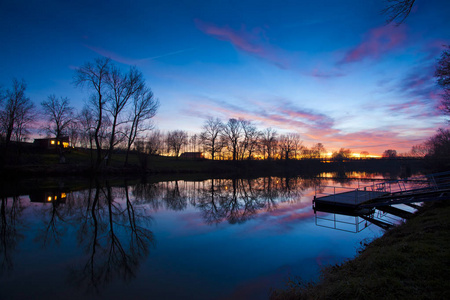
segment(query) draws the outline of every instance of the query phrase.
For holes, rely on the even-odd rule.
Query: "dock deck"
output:
[[[368,191],[355,189],[351,191],[341,193],[337,193],[320,197],[314,197],[313,203],[317,205],[335,205],[340,206],[355,207],[360,205],[366,202],[377,198],[383,196],[387,194],[386,192]]]

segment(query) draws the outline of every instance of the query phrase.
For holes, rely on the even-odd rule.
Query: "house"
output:
[[[67,136],[62,136],[64,137],[56,138],[49,138],[35,139],[33,144],[37,147],[45,149],[54,149],[58,147],[67,148],[69,147],[69,137]]]
[[[204,159],[204,156],[202,152],[185,152],[180,155],[180,158],[185,159]]]

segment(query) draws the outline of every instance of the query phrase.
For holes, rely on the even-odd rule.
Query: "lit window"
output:
[[[46,199],[49,201],[53,200],[52,199],[52,197],[50,196]]]
[[[57,144],[60,145],[60,142],[58,140]]]
[[[51,144],[54,145],[55,143],[55,141],[53,140],[51,140]]]
[[[67,142],[63,142],[63,148],[68,148],[69,147],[69,143]]]
[[[61,193],[61,198],[66,198],[66,193]]]

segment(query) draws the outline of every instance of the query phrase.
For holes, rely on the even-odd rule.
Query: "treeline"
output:
[[[210,117],[204,122],[201,133],[189,135],[187,131],[177,130],[171,131],[164,133],[158,130],[154,130],[148,134],[146,138],[139,139],[136,143],[136,148],[139,152],[154,155],[168,155],[177,157],[184,152],[201,152],[206,158],[214,160],[245,160],[264,159],[268,160],[279,159],[289,159],[312,158],[318,159],[326,157],[326,150],[322,144],[318,143],[309,149],[304,146],[299,133],[278,134],[276,130],[272,128],[267,128],[263,130],[258,130],[256,126],[249,120],[231,118],[226,123],[218,118]]]

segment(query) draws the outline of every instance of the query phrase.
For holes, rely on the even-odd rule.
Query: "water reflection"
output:
[[[104,290],[114,282],[129,282],[138,276],[138,271],[157,244],[152,228],[152,216],[161,211],[180,212],[184,210],[193,210],[207,225],[230,224],[243,224],[260,215],[265,220],[258,225],[276,227],[278,232],[284,223],[309,219],[313,220],[311,202],[315,187],[334,184],[349,185],[347,178],[332,179],[324,178],[270,177],[250,179],[212,179],[201,181],[183,181],[149,182],[144,180],[139,182],[94,179],[81,187],[79,183],[72,189],[68,184],[58,183],[54,189],[30,189],[26,191],[30,198],[18,195],[22,193],[6,194],[1,199],[1,243],[0,247],[1,261],[1,277],[7,271],[14,272],[14,261],[18,246],[26,237],[34,244],[26,244],[26,252],[33,251],[32,247],[53,251],[59,247],[64,253],[69,239],[77,248],[75,252],[77,256],[58,276],[64,277],[67,285],[78,291],[86,291],[90,294],[102,294]]]
[[[289,201],[293,202],[300,201],[304,190],[319,184],[321,179],[304,179],[297,177],[291,178],[266,177],[254,179],[212,179],[200,182],[175,181],[159,183],[141,183],[136,186],[133,193],[136,198],[137,203],[148,204],[154,211],[163,208],[174,210],[182,210],[186,208],[188,203],[200,209],[205,223],[214,224],[227,221],[231,224],[242,223],[248,220],[261,211],[270,211],[276,208],[278,203]]]
[[[1,256],[0,263],[0,276],[10,272],[13,270],[13,256],[16,251],[16,246],[24,237],[21,232],[23,229],[23,225],[21,217],[24,207],[22,200],[19,196],[14,196],[9,198],[3,197],[1,198],[0,217],[1,221],[0,226],[0,252]]]
[[[81,287],[98,292],[101,287],[109,283],[116,277],[127,282],[134,277],[141,261],[148,255],[150,246],[154,243],[153,233],[148,229],[150,218],[141,207],[134,207],[130,198],[129,188],[125,181],[123,188],[112,188],[108,181],[102,187],[97,179],[94,188],[77,194],[73,200],[74,220],[77,225],[77,241],[87,254],[87,258],[83,265],[70,269],[69,282],[75,283]]]

